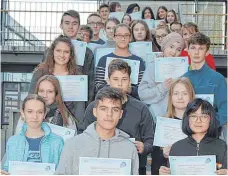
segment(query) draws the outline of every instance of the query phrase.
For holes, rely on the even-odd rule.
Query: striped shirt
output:
[[[132,55],[127,57],[119,56],[115,55],[114,53],[110,53],[110,54],[104,56],[100,59],[96,68],[95,85],[95,90],[96,92],[105,85],[106,85],[105,75],[106,63],[108,57],[123,59],[127,59],[140,61],[139,72],[138,79],[138,83],[137,85],[131,84],[134,86],[138,86],[141,81],[143,74],[145,70],[145,65],[142,59],[139,57],[133,54]]]

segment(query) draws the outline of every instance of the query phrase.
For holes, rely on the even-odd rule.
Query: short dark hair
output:
[[[188,48],[190,45],[191,44],[206,45],[207,49],[208,50],[209,50],[211,42],[209,37],[202,33],[198,32],[194,34],[193,34],[188,41]]]
[[[155,17],[153,11],[150,7],[146,6],[148,7],[145,7],[142,11],[142,19],[145,19],[144,14],[146,10],[149,10],[151,14],[151,19],[155,19]]]
[[[128,64],[128,63],[120,59],[115,59],[111,61],[108,67],[108,75],[109,79],[110,77],[114,71],[119,71],[123,72],[128,73],[128,74],[130,78],[131,72],[131,68]]]
[[[93,37],[93,31],[91,27],[87,25],[81,25],[80,30],[84,30],[88,32],[89,32],[90,35],[89,39],[91,40]]]
[[[117,7],[121,7],[120,3],[118,2],[111,2],[110,6],[109,4],[110,10],[110,12],[115,12],[116,8]]]
[[[36,94],[31,94],[27,95],[27,96],[24,100],[22,104],[22,110],[24,111],[26,104],[29,100],[37,100],[41,102],[42,104],[43,102],[44,108],[45,113],[46,111],[46,107],[44,99],[40,96]]]
[[[111,21],[115,23],[116,25],[120,24],[120,22],[117,18],[113,17],[111,17],[107,19],[104,25],[105,29],[107,24],[107,23]]]
[[[77,11],[73,10],[69,10],[65,12],[64,12],[61,18],[61,25],[63,21],[63,17],[66,16],[70,16],[74,18],[78,19],[80,25],[80,15]]]
[[[90,14],[87,18],[87,22],[88,24],[88,19],[93,16],[94,16],[98,17],[102,19],[100,15],[97,13],[94,13]]]
[[[170,25],[170,29],[172,25],[177,24],[175,25],[180,25],[182,28],[182,23],[177,21],[172,22]]]
[[[190,128],[189,122],[189,118],[190,114],[194,113],[195,112],[201,107],[201,110],[202,114],[205,114],[210,116],[210,120],[209,127],[207,131],[207,135],[208,137],[212,137],[216,138],[218,135],[218,122],[216,119],[215,111],[213,107],[208,101],[198,98],[195,99],[187,105],[187,107],[183,117],[182,124],[182,130],[186,135],[190,136],[194,133],[193,132]]]
[[[109,6],[108,4],[102,4],[99,6],[99,10],[102,8],[108,8],[108,11],[109,9],[110,11]]]
[[[95,106],[93,107],[97,107],[99,103],[99,101],[103,101],[105,99],[110,99],[114,101],[120,101],[121,105],[121,109],[122,107],[122,103],[124,99],[124,98],[123,94],[121,90],[117,88],[113,88],[109,86],[107,86],[105,87],[98,91],[98,92],[95,98]]]

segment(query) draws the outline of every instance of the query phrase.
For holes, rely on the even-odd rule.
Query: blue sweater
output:
[[[227,84],[225,78],[219,73],[213,70],[206,64],[204,64],[202,68],[198,70],[190,70],[182,76],[189,78],[194,88],[196,94],[214,94],[214,107],[216,110],[216,118],[221,126],[227,123]]]
[[[45,134],[41,141],[41,148],[40,146],[41,154],[41,162],[44,163],[51,163],[55,164],[57,168],[64,143],[62,138],[52,133],[50,128],[47,124],[43,122],[41,126]],[[4,166],[4,170],[8,172],[9,165],[9,161],[20,161],[27,162],[28,155],[29,151],[29,145],[26,139],[25,134],[25,133],[27,129],[27,125],[25,122],[19,135],[15,135],[9,138],[6,148],[6,160]]]

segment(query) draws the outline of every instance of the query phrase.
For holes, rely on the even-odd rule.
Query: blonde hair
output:
[[[195,97],[195,93],[192,85],[189,79],[185,77],[181,77],[181,78],[176,79],[172,84],[169,91],[168,102],[167,112],[166,117],[170,118],[174,118],[175,114],[175,107],[173,105],[172,101],[172,97],[174,89],[174,88],[177,84],[181,84],[185,85],[186,88],[188,92],[190,99],[191,102]]]

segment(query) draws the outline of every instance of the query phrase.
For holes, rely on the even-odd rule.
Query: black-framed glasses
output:
[[[189,117],[190,121],[195,122],[199,119],[200,119],[200,121],[204,123],[210,120],[210,116],[205,114],[201,114],[203,115],[190,115]]]
[[[102,26],[104,24],[101,22],[91,22],[89,23],[88,24],[88,25],[93,26]]]
[[[129,39],[131,35],[130,34],[120,35],[122,34],[117,34],[114,36],[118,39],[123,39],[121,38],[128,39]]]

